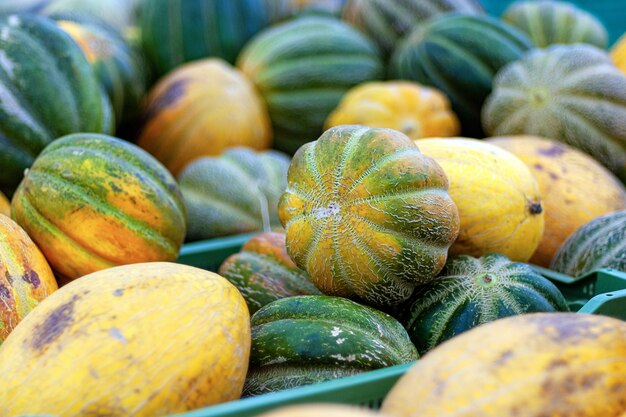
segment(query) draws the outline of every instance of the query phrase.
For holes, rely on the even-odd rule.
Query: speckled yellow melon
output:
[[[43,255],[24,230],[7,216],[0,214],[0,345],[20,321],[44,299],[59,288],[51,269]]]
[[[0,192],[0,214],[3,214],[7,216],[10,216],[10,202],[2,192]]]
[[[455,136],[460,133],[460,126],[458,118],[451,109],[447,97],[439,90],[408,81],[389,81],[385,82],[372,82],[359,85],[348,91],[336,109],[331,113],[326,121],[326,128],[347,124],[357,124],[375,128],[389,128],[401,131],[412,139]]]
[[[553,140],[530,136],[492,137],[489,142],[513,153],[525,163],[537,179],[545,212],[545,223],[544,234],[539,246],[530,261],[535,264],[548,267],[552,259],[568,236],[588,222],[607,213],[626,209],[626,190],[620,181],[608,170],[590,156],[567,145]]]
[[[529,260],[542,238],[544,225],[544,218],[538,184],[531,172],[521,160],[511,153],[491,144],[479,140],[463,138],[445,139],[434,138],[415,141],[422,153],[435,159],[444,170],[451,186],[449,192],[458,209],[461,223],[459,236],[450,249],[450,254],[461,254],[479,257],[491,252],[503,254],[513,261],[525,262]]]
[[[162,417],[239,398],[247,370],[251,340],[248,309],[243,298],[234,286],[219,275],[193,267],[170,263],[144,263],[111,268],[88,275],[70,283],[48,297],[19,324],[0,349],[0,416],[49,415],[68,417],[102,416],[115,417]]]
[[[294,405],[281,407],[273,411],[258,416],[261,417],[345,417],[385,417],[385,415],[363,408],[358,408],[353,406],[334,404],[303,404],[301,405]]]
[[[477,327],[444,343],[420,359],[394,386],[384,401],[381,411],[395,417],[619,417],[626,411],[626,322],[605,316],[568,313],[537,313],[506,318]]]

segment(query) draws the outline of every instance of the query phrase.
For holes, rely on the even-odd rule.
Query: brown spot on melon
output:
[[[503,365],[511,359],[514,355],[512,351],[508,350],[503,352],[502,353],[493,363],[497,366],[501,366]]]
[[[184,79],[174,81],[163,94],[161,94],[149,105],[145,114],[145,120],[147,121],[156,116],[162,111],[176,103],[184,94],[188,80]]]
[[[11,294],[9,289],[5,286],[0,284],[0,297],[4,299],[9,299]]]
[[[34,330],[32,341],[32,347],[36,350],[41,351],[48,345],[57,339],[69,325],[73,322],[74,306],[79,297],[75,295],[67,302],[59,306],[39,325]]]
[[[562,359],[555,359],[549,363],[547,369],[549,370],[553,370],[560,367],[567,366],[568,362]]]
[[[537,153],[544,156],[553,157],[558,157],[562,155],[567,151],[565,147],[559,144],[554,144],[554,145],[546,149],[538,149]]]
[[[539,163],[535,163],[533,166],[534,169],[541,171],[543,170],[543,166]]]
[[[34,288],[38,288],[39,287],[41,283],[40,279],[38,275],[35,271],[31,270],[27,270],[25,274],[22,276],[22,280],[28,283],[34,287]]]

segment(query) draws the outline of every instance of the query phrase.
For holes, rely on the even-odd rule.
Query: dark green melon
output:
[[[436,16],[450,12],[456,12],[471,15],[483,15],[484,11],[478,0],[348,0],[343,10],[343,19],[362,31],[375,40],[385,55],[390,54],[397,42],[407,35],[419,25]]]
[[[35,158],[46,145],[58,137],[77,132],[112,133],[114,120],[109,100],[80,49],[71,38],[47,18],[25,14],[0,17],[0,168],[0,190],[10,196],[23,177],[23,171],[32,164]]]
[[[285,245],[285,235],[281,233],[269,232],[255,236],[243,245],[242,249],[239,253],[229,256],[220,267],[218,273],[236,286],[246,301],[251,315],[263,306],[279,299],[292,296],[303,295],[321,294],[309,279],[308,274],[297,267],[288,255]]]
[[[356,374],[366,371],[414,361],[419,357],[405,330],[396,319],[377,310],[343,298],[317,295],[283,298],[263,307],[252,316],[251,323],[252,340],[250,366],[244,387],[244,396],[251,396],[319,382]]]
[[[545,137],[557,140],[586,152],[626,183],[626,76],[615,66],[606,52],[589,44],[553,45],[547,48],[533,50],[518,61],[508,65],[499,72],[494,80],[493,91],[486,101],[482,110],[482,119],[485,130],[490,136],[503,136],[523,134]]]
[[[390,69],[394,78],[413,80],[442,90],[450,99],[453,109],[461,121],[463,135],[470,137],[482,137],[480,112],[484,101],[491,91],[493,79],[498,70],[510,62],[518,59],[533,46],[526,36],[515,28],[490,17],[449,14],[434,19],[411,33],[395,50],[391,60]]]
[[[303,16],[267,29],[252,39],[242,52],[236,65],[253,81],[266,103],[274,129],[274,147],[292,154],[303,144],[317,139],[322,133],[325,120],[350,88],[361,83],[382,78],[384,69],[376,46],[362,34],[342,21],[331,17],[317,16]]]
[[[563,244],[553,259],[551,265],[551,269],[576,277],[602,268],[609,268],[626,272],[626,211],[618,211],[597,218],[585,224],[570,236]]]
[[[526,33],[536,47],[544,47],[555,44],[589,43],[600,48],[607,48],[608,36],[607,31],[601,22],[591,14],[569,2],[540,0],[541,1],[522,1],[513,3],[502,15],[503,20]]]
[[[278,215],[278,201],[286,188],[287,176],[290,160],[285,154],[273,150],[256,152],[248,148],[239,147],[228,150],[218,157],[202,157],[189,164],[178,177],[178,179],[187,210],[188,220],[187,240],[195,240],[258,231],[267,231],[280,226]]]
[[[117,124],[134,120],[139,113],[140,105],[146,90],[147,79],[146,66],[140,53],[129,46],[122,36],[106,23],[88,15],[73,13],[64,13],[51,16],[63,30],[67,32],[79,45],[93,68],[101,84],[107,93],[114,108]]]
[[[511,261],[502,254],[489,254],[479,258],[463,255],[450,259],[441,273],[432,283],[417,288],[410,300],[395,314],[404,325],[419,352],[423,354],[446,340],[479,325],[509,316],[534,312],[569,311],[566,301],[555,285],[535,271],[530,265]]]
[[[233,64],[243,45],[258,32],[269,24],[268,11],[263,0],[143,0],[140,4],[142,45],[158,76],[163,75],[182,63],[206,57],[219,57]]]

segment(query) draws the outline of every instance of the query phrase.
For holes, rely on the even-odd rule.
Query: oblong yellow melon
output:
[[[492,252],[500,253],[515,261],[525,262],[529,260],[542,238],[544,223],[543,209],[537,181],[523,162],[513,154],[494,145],[476,139],[460,138],[432,138],[415,141],[422,153],[435,159],[444,170],[450,184],[449,193],[458,209],[460,218],[460,234],[450,249],[450,255],[463,254],[479,257]]]
[[[626,322],[605,316],[568,313],[537,313],[506,318],[477,327],[452,339],[437,347],[421,358],[394,386],[384,401],[381,411],[395,417],[619,417],[626,411]]]
[[[0,416],[51,415],[66,417],[102,416],[115,417],[156,417],[169,415],[239,398],[247,370],[251,340],[248,309],[243,298],[234,286],[219,275],[193,267],[169,263],[146,263],[121,266],[92,273],[70,283],[48,297],[19,324],[7,339],[0,350]]]
[[[578,229],[588,222],[607,213],[626,209],[626,188],[611,172],[590,156],[569,146],[554,140],[532,136],[492,137],[487,141],[511,152],[525,163],[537,179],[545,212],[545,225],[543,238],[529,262],[549,268],[551,260],[567,238]]]

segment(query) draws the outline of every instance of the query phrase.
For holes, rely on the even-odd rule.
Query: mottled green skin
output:
[[[522,59],[503,68],[494,80],[493,89],[482,110],[482,119],[485,130],[490,136],[505,136],[521,134],[540,136],[557,140],[586,152],[626,182],[626,77],[615,66],[606,52],[590,45],[577,44],[573,45],[554,45],[549,48],[534,50],[526,55]]]
[[[485,16],[445,15],[431,21],[414,31],[399,44],[391,58],[390,69],[393,78],[412,80],[422,84],[435,87],[443,91],[450,100],[454,111],[460,119],[463,135],[469,137],[483,137],[481,125],[480,111],[484,101],[491,91],[493,79],[500,68],[513,61],[520,59],[524,53],[532,47],[530,40],[519,30],[494,18]]]
[[[58,13],[50,16],[56,21],[69,21],[78,23],[98,45],[97,49],[101,52],[95,61],[91,63],[95,73],[108,95],[114,110],[116,123],[119,124],[133,120],[138,116],[148,80],[147,68],[143,56],[139,51],[134,49],[126,42],[122,36],[106,23],[94,17],[82,14],[72,13]]]
[[[332,17],[306,16],[274,26],[262,32],[245,47],[238,59],[237,65],[254,83],[267,105],[274,131],[274,147],[292,154],[302,145],[319,137],[323,131],[324,122],[346,92],[355,85],[383,78],[384,68],[377,49],[369,39],[345,23]]]
[[[69,36],[48,19],[32,15],[12,15],[0,17],[0,167],[0,191],[10,196],[23,177],[24,170],[29,167],[42,149],[53,140],[64,135],[76,132],[112,133],[114,122],[110,102],[100,86],[82,52]]]
[[[238,147],[227,150],[220,157],[203,157],[189,164],[178,177],[188,214],[188,240],[196,240],[268,229],[273,226],[278,226],[277,207],[278,201],[286,186],[286,180],[289,158],[280,152],[272,151],[256,152],[247,148]]]
[[[230,63],[234,63],[242,47],[258,32],[270,24],[269,16],[263,0],[140,0],[142,46],[157,76],[161,76],[183,63],[211,56],[220,57]]]
[[[563,244],[553,259],[550,267],[555,270],[576,277],[604,267],[626,272],[626,211],[618,211],[597,218],[584,225],[571,235]]]
[[[256,395],[327,380],[371,370],[418,360],[418,354],[401,324],[389,315],[346,299],[335,297],[311,295],[285,298],[267,305],[254,314],[251,320],[252,345],[249,370],[244,388],[244,395]]]
[[[390,54],[397,43],[411,31],[418,27],[429,19],[444,13],[455,12],[471,15],[481,15],[485,13],[478,0],[348,0],[344,8],[343,17],[347,22],[360,29],[376,42],[386,55]]]
[[[295,154],[289,169],[287,190],[279,203],[279,217],[287,233],[287,249],[294,262],[309,273],[314,283],[323,293],[357,300],[380,307],[397,305],[409,297],[416,285],[430,282],[444,266],[448,249],[459,233],[458,209],[448,194],[448,180],[443,170],[433,159],[422,154],[414,143],[402,133],[389,129],[375,129],[354,125],[345,125],[329,129],[316,141],[305,145]]]
[[[540,48],[555,44],[589,43],[603,49],[607,47],[608,39],[608,34],[602,23],[593,15],[568,2],[540,0],[542,1],[523,1],[514,3],[502,14],[502,19],[527,34],[535,46]]]
[[[242,250],[226,259],[217,272],[236,286],[246,301],[251,315],[265,305],[282,298],[301,295],[310,295],[321,294],[309,279],[308,274],[297,267],[289,257],[285,247],[285,235],[281,233],[270,232],[255,236],[243,246]]]
[[[463,255],[450,259],[441,273],[432,283],[417,288],[410,300],[401,308],[395,314],[407,330],[418,351],[423,354],[446,340],[477,326],[502,318],[514,315],[537,312],[569,311],[568,306],[563,296],[554,284],[539,274],[528,264],[510,261],[506,256],[498,254],[489,254],[479,258]]]

